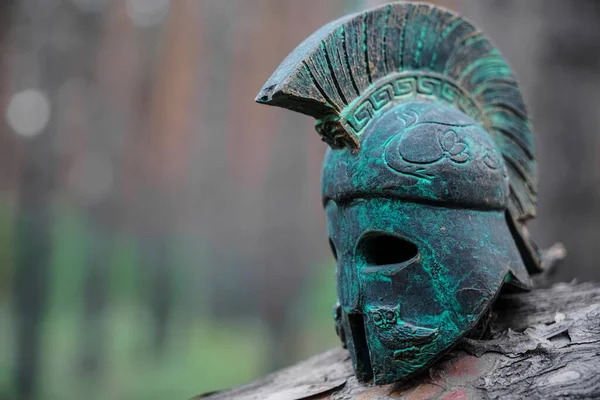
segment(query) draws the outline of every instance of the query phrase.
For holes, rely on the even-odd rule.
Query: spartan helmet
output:
[[[406,378],[428,367],[479,324],[503,287],[526,289],[531,285],[529,274],[540,271],[539,255],[524,225],[535,213],[536,192],[534,146],[530,123],[515,78],[502,55],[479,30],[454,13],[425,4],[394,3],[342,18],[325,26],[301,43],[281,64],[258,95],[257,101],[301,112],[317,119],[316,129],[329,147],[323,164],[322,195],[332,250],[337,261],[337,283],[338,305],[335,310],[336,331],[351,354],[358,380],[385,384]]]

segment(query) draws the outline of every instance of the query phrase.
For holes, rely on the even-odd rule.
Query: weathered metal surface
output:
[[[330,243],[337,260],[337,284],[338,304],[335,310],[336,330],[350,353],[357,379],[382,385],[406,379],[426,369],[479,324],[504,286],[524,290],[531,287],[530,272],[540,271],[540,257],[527,234],[524,222],[535,214],[536,188],[533,134],[516,80],[504,58],[483,34],[457,14],[422,3],[394,3],[339,19],[318,30],[291,53],[269,79],[257,97],[258,102],[287,108],[318,118],[316,129],[329,147],[323,164],[322,196],[327,215]]]

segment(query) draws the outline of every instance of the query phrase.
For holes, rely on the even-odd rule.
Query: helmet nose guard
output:
[[[393,3],[336,20],[315,32],[287,57],[263,87],[255,100],[307,114],[317,119],[316,131],[329,146],[323,165],[322,191],[331,245],[337,257],[337,283],[338,305],[334,311],[336,331],[350,352],[358,379],[383,384],[402,380],[426,368],[478,325],[505,283],[525,289],[530,285],[529,273],[540,271],[537,249],[526,233],[526,221],[535,215],[536,191],[534,145],[530,122],[512,71],[496,47],[469,22],[449,11],[422,3]]]

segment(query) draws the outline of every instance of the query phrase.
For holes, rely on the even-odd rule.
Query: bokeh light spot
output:
[[[47,96],[41,91],[37,89],[27,89],[13,95],[9,102],[6,111],[6,118],[8,123],[13,130],[20,135],[27,137],[32,137],[41,133],[46,127],[50,118],[50,103]]]

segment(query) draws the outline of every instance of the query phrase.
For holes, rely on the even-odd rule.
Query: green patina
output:
[[[474,331],[504,285],[525,289],[530,285],[529,274],[540,270],[534,243],[523,233],[525,222],[535,214],[536,192],[534,145],[530,122],[513,73],[499,51],[470,23],[451,12],[424,4],[394,3],[339,19],[318,30],[287,57],[260,92],[256,101],[287,108],[315,117],[319,134],[331,147],[326,153],[322,173],[322,192],[331,246],[336,256],[338,305],[334,314],[337,332],[351,354],[358,379],[383,384],[404,379],[426,368],[467,334]]]

